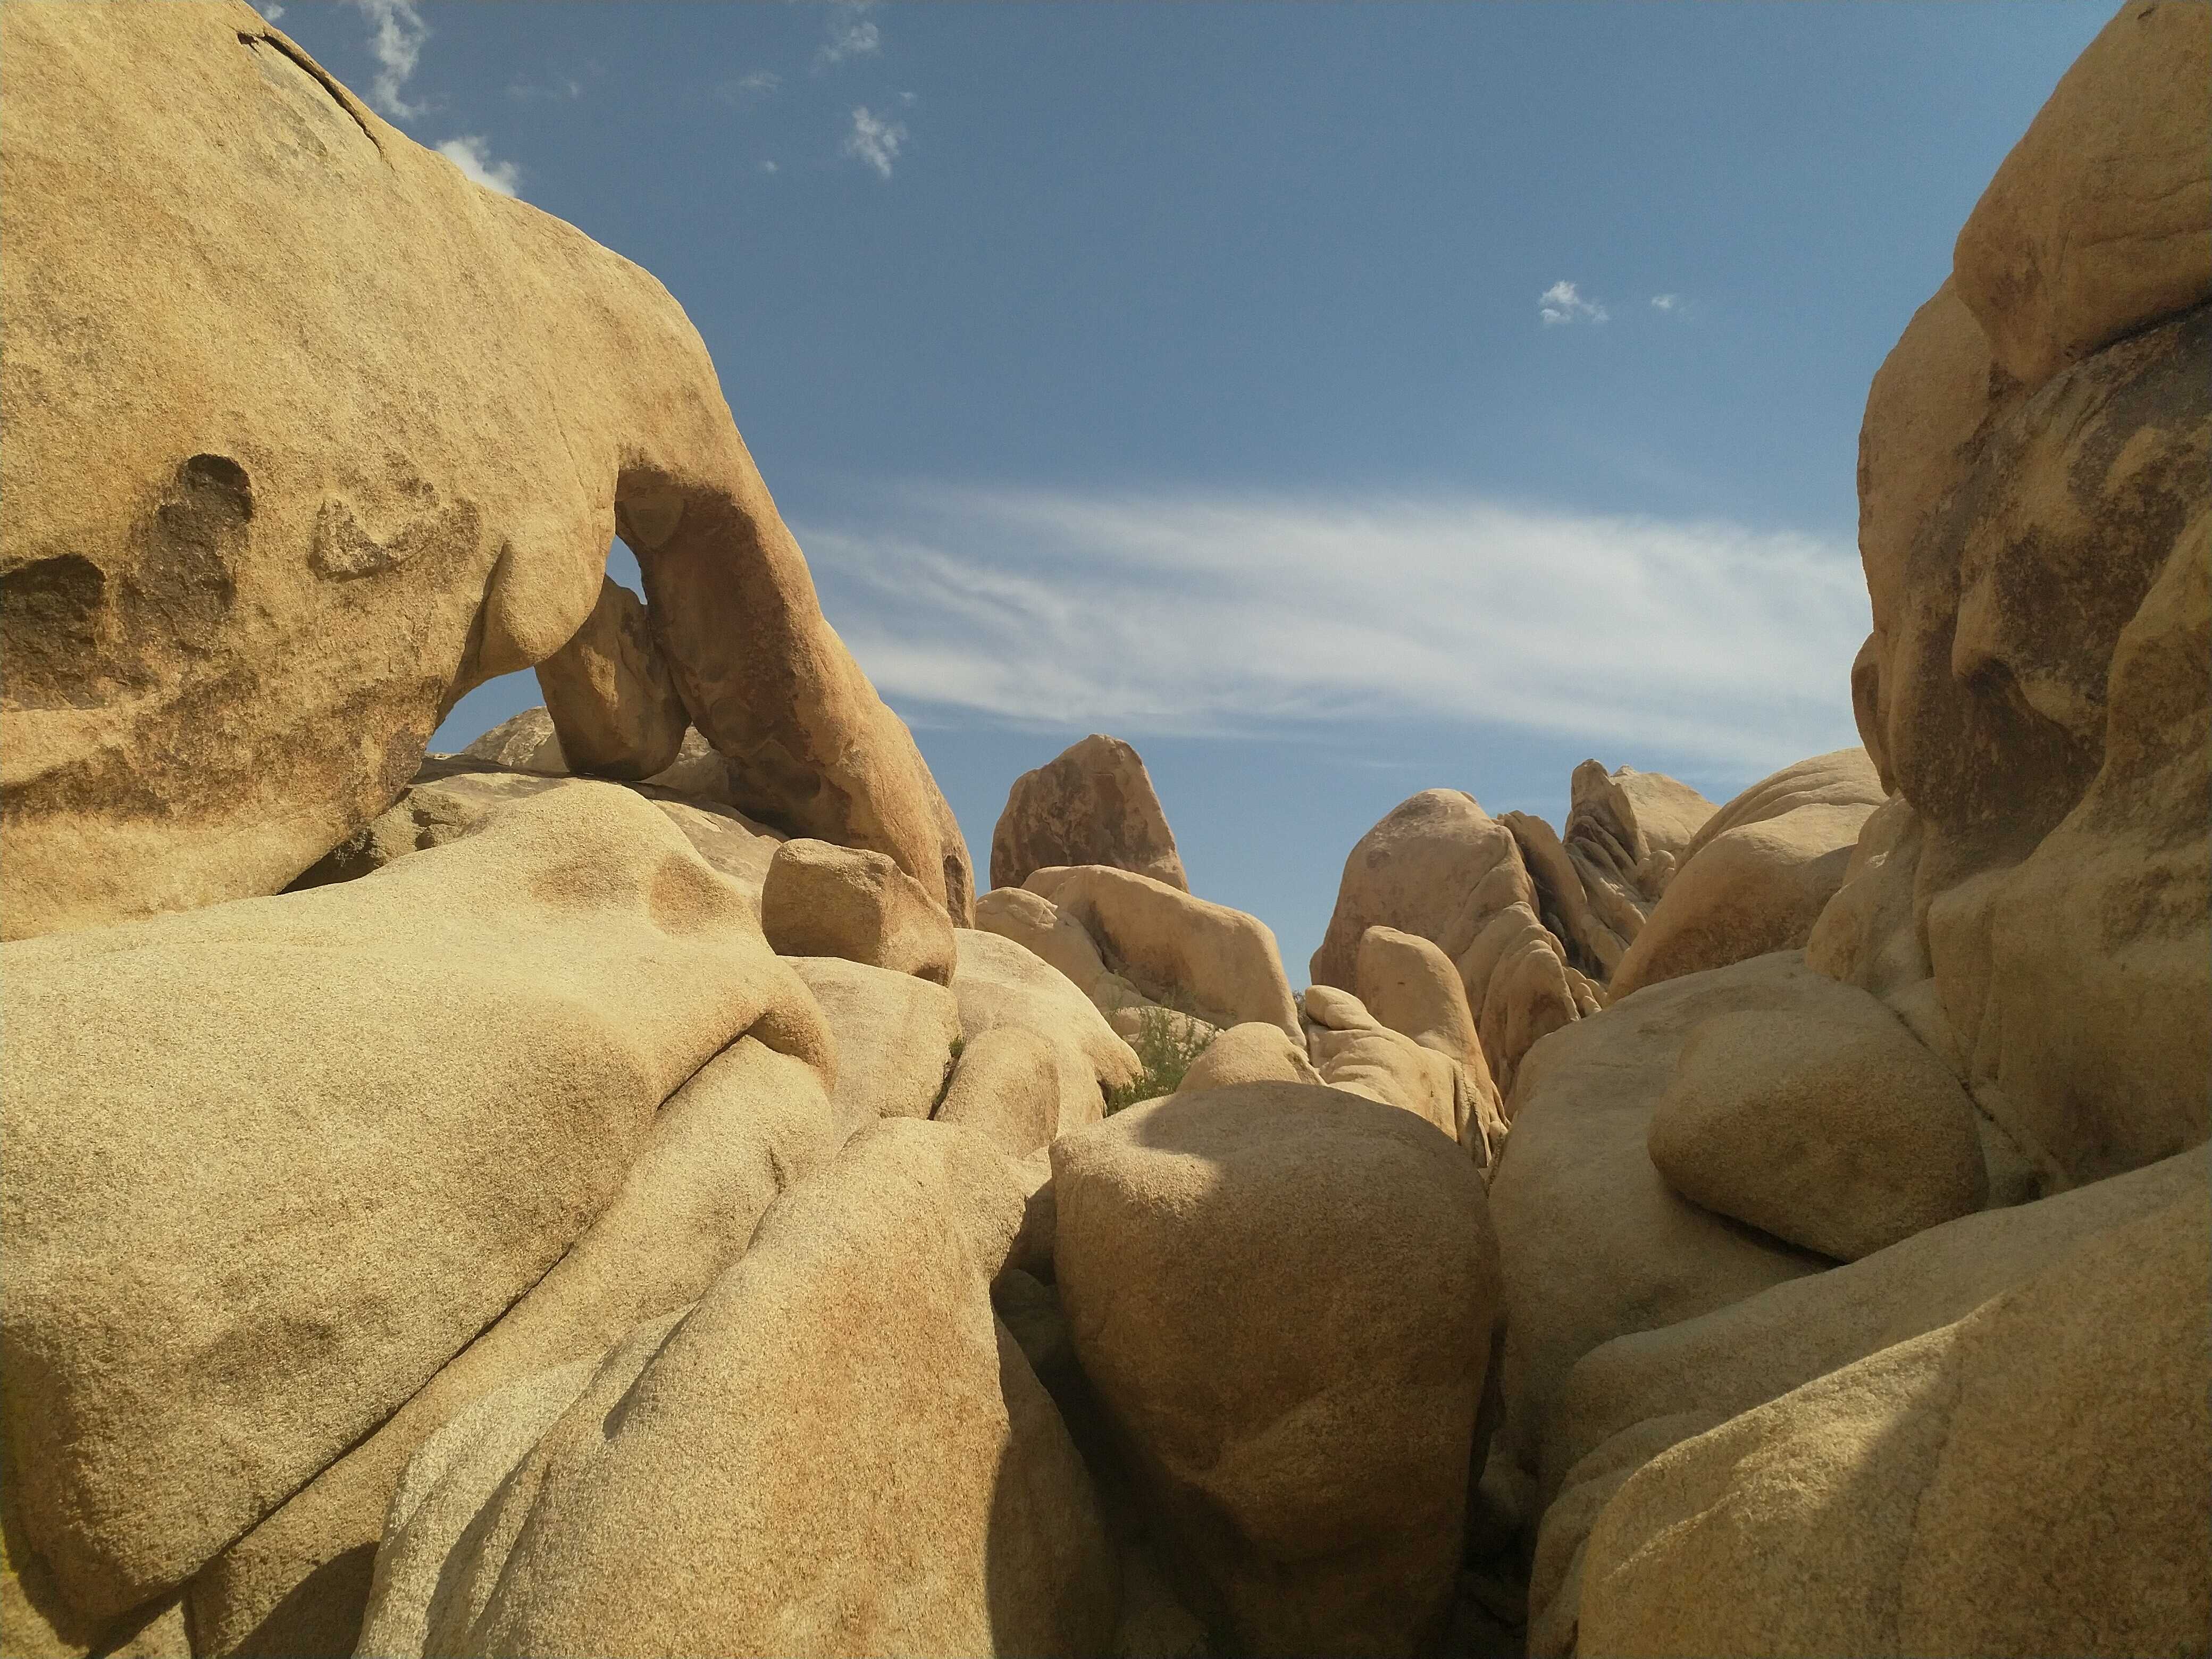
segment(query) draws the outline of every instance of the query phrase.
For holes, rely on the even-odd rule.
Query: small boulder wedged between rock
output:
[[[1653,1164],[1677,1192],[1705,1207],[1836,1260],[1850,1261],[1982,1207],[1989,1188],[1972,1104],[1948,1069],[1873,997],[1826,999],[1803,1012],[1744,1011],[1716,1014],[1691,1030],[1650,1121],[1647,1146]]]
[[[986,1030],[963,1046],[933,1118],[937,1122],[963,1124],[992,1138],[1010,1158],[1022,1158],[1048,1145],[1059,1131],[1060,1083],[1058,1058],[1053,1044],[1040,1034],[1021,1026],[1006,1025]]]
[[[1007,939],[980,930],[957,929],[955,934],[958,963],[951,982],[963,1042],[973,1042],[986,1031],[1006,1024],[1024,1027],[1046,1039],[1054,1048],[1060,1079],[1059,1133],[1095,1122],[1103,1115],[1103,1091],[1127,1087],[1142,1074],[1142,1062],[1098,1010],[1067,978],[1026,949]]]
[[[1412,1653],[1441,1637],[1459,1567],[1477,1411],[1489,1354],[1498,1284],[1482,1187],[1464,1152],[1410,1114],[1307,1085],[1262,1084],[1212,1090],[1133,1108],[1053,1146],[1058,1282],[1078,1354],[1135,1463],[1148,1510],[1165,1529],[1184,1597],[1235,1650],[1275,1653]]]
[[[950,982],[955,957],[951,923],[942,907],[887,854],[808,839],[793,839],[777,848],[761,890],[763,933],[778,954],[794,957],[836,957],[944,984]]]
[[[645,605],[635,595],[607,575],[589,617],[568,642],[534,667],[564,763],[575,774],[626,781],[641,781],[666,770],[678,757],[690,720],[668,668],[654,645]]]
[[[1173,1092],[1179,1096],[1254,1083],[1273,1082],[1317,1084],[1322,1080],[1304,1050],[1271,1024],[1250,1022],[1221,1031],[1193,1061]]]
[[[993,833],[990,875],[993,888],[1020,888],[1036,869],[1058,866],[1100,865],[1135,872],[1187,892],[1189,885],[1162,806],[1141,759],[1133,747],[1116,738],[1094,733],[1073,745],[1050,763],[1016,779]]]
[[[881,1117],[928,1118],[943,1094],[962,1033],[959,1006],[949,988],[915,976],[836,957],[785,957],[816,999],[832,1035],[836,1071],[830,1097],[839,1140]]]

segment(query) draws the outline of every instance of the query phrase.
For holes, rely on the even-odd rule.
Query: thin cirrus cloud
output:
[[[437,152],[453,162],[473,182],[504,196],[515,196],[520,182],[520,170],[514,163],[494,161],[486,141],[482,136],[466,135],[446,140],[436,146]]]
[[[1852,550],[1797,533],[1519,508],[1478,498],[1335,500],[1069,495],[1019,490],[903,490],[872,516],[803,526],[801,536],[831,618],[880,690],[924,722],[958,711],[1014,724],[1177,735],[1246,735],[1304,723],[1393,719],[1508,726],[1559,738],[1611,744],[1625,758],[1657,752],[1764,769],[1853,741],[1847,672],[1869,624],[1863,580]]]
[[[891,178],[896,160],[908,135],[905,125],[895,119],[878,116],[864,105],[852,111],[851,126],[843,145],[844,153],[873,169],[884,180]]]
[[[713,88],[714,94],[726,104],[740,105],[769,96],[775,92],[781,84],[781,76],[771,70],[761,70],[716,82]]]
[[[1601,325],[1609,321],[1609,313],[1602,303],[1582,297],[1575,283],[1561,279],[1540,295],[1540,319],[1546,327],[1581,323]]]
[[[374,25],[369,50],[379,66],[371,81],[371,102],[383,113],[395,120],[410,119],[425,112],[428,106],[409,102],[404,90],[418,64],[422,46],[429,32],[421,17],[414,0],[355,0],[355,3]]]

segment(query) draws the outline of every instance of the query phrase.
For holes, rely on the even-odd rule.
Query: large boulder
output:
[[[2127,0],[2069,70],[1990,182],[1959,235],[1954,258],[1958,291],[1991,341],[1994,357],[2008,374],[2030,387],[2136,330],[2212,298],[2212,160],[2203,137],[2212,128],[2212,11],[2198,0]]]
[[[1520,1059],[1539,1038],[1581,1016],[1565,946],[1539,917],[1540,897],[1510,826],[1492,818],[1464,791],[1431,788],[1401,802],[1362,838],[1347,857],[1334,909],[1310,966],[1314,984],[1354,988],[1359,943],[1369,928],[1379,925],[1432,941],[1455,963],[1492,1077],[1501,1091],[1510,1091]]]
[[[519,803],[577,787],[580,781],[457,757],[427,758],[397,801],[294,880],[289,891],[357,878],[410,854],[445,845],[473,834]],[[687,797],[648,782],[629,787],[653,803],[711,866],[741,888],[756,910],[769,866],[784,837],[728,807]]]
[[[1502,1376],[1504,1412],[1501,1448],[1528,1474],[1539,1472],[1566,1375],[1583,1354],[1620,1334],[1685,1320],[1833,1264],[1829,1259],[1751,1231],[1680,1196],[1655,1167],[1648,1151],[1652,1120],[1691,1034],[1713,1018],[1747,1012],[1815,1018],[1824,1008],[1851,1011],[1873,999],[1811,972],[1796,953],[1783,953],[1663,983],[1620,1000],[1547,1039],[1531,1052],[1516,1083],[1510,1132],[1488,1189],[1504,1274],[1506,1336]]]
[[[1298,1030],[1296,1009],[1273,934],[1266,925],[1249,915],[1201,899],[1145,875],[1102,866],[1082,866],[1035,872],[1030,888],[1054,904],[1061,916],[1074,921],[1091,938],[1107,967],[1149,1001],[1180,1010],[1219,1028],[1255,1020],[1271,1023],[1294,1036]]]
[[[1188,1095],[1208,1090],[1263,1082],[1320,1083],[1306,1048],[1296,1043],[1273,1025],[1255,1021],[1223,1030],[1193,1060],[1172,1092]]]
[[[2198,1157],[2186,1189],[2149,1213],[2098,1232],[1954,1322],[1879,1350],[1668,1449],[1638,1468],[1596,1516],[1582,1560],[1576,1652],[1754,1656],[1779,1652],[2134,1654],[2203,1651],[2212,1623],[2212,1212]]]
[[[974,885],[956,826],[913,742],[824,621],[802,556],[744,448],[697,331],[654,279],[554,217],[482,187],[386,123],[244,3],[99,9],[32,6],[0,10],[0,240],[4,242],[0,535],[0,933],[14,938],[275,892],[391,804],[415,774],[431,732],[468,689],[556,653],[592,614],[616,533],[638,555],[657,647],[691,721],[732,763],[738,806],[783,830],[884,851],[963,920]],[[215,316],[255,316],[265,326],[213,328]]]
[[[714,1057],[663,1106],[622,1184],[597,1219],[544,1276],[377,1430],[209,1565],[190,1587],[191,1620],[200,1653],[297,1656],[353,1652],[368,1600],[376,1547],[403,1472],[424,1443],[475,1401],[550,1366],[588,1360],[639,1322],[694,1302],[744,1249],[757,1220],[783,1190],[829,1162],[839,1139],[819,1073],[746,1036]]]
[[[836,1064],[831,1104],[840,1140],[878,1118],[930,1116],[945,1091],[962,1038],[961,1007],[949,988],[916,976],[836,957],[792,957],[787,960],[815,998],[831,1034]]]
[[[627,589],[605,576],[592,611],[567,644],[537,665],[535,672],[563,759],[575,773],[626,781],[641,780],[662,772],[676,762],[689,727],[689,717],[668,668],[654,645],[646,606]]]
[[[1904,804],[1853,867],[1807,947],[1820,970],[1876,992],[1954,1068],[2001,1136],[2007,1196],[2017,1199],[2141,1166],[2206,1137],[2212,1030],[2212,840],[2206,836],[2212,693],[2203,665],[2212,644],[2205,568],[2212,555],[2212,488],[2201,461],[2212,441],[2212,393],[2201,368],[2212,347],[2212,307],[2202,306],[2083,356],[2033,388],[1990,367],[1990,344],[1964,304],[1941,295],[1917,315],[1876,379],[1862,437],[1862,542],[1877,629],[1855,672],[1855,703]],[[2106,197],[2140,204],[2160,175],[2122,167]]]
[[[453,757],[489,760],[517,770],[564,776],[571,771],[548,711],[541,706],[522,711],[473,739]],[[730,805],[732,801],[729,763],[709,745],[696,728],[686,730],[676,758],[667,768],[642,780],[643,784],[698,802]]]
[[[1503,1121],[1503,1108],[1456,967],[1431,940],[1377,926],[1363,933],[1354,970],[1358,999],[1381,1024],[1445,1056],[1461,1067],[1469,1093],[1489,1119]]]
[[[1329,988],[1313,988],[1307,994],[1305,1013],[1307,1051],[1320,1080],[1328,1085],[1408,1111],[1437,1127],[1444,1134],[1464,1143],[1474,1107],[1464,1069],[1452,1058],[1379,1021],[1356,996]],[[1488,1142],[1477,1138],[1486,1153]],[[1486,1167],[1487,1155],[1477,1158]]]
[[[785,842],[775,853],[761,890],[763,930],[772,947],[782,955],[840,957],[945,984],[951,976],[955,957],[951,922],[921,886],[885,854],[799,837]]]
[[[1143,761],[1131,744],[1109,736],[1093,734],[1073,744],[1051,762],[1016,779],[993,833],[990,873],[993,888],[1020,888],[1036,870],[1059,866],[1097,865],[1132,871],[1188,892],[1188,884],[1172,835]]]
[[[1041,895],[1019,888],[996,888],[977,897],[975,908],[975,927],[1016,942],[1060,971],[1095,1003],[1099,1001],[1098,988],[1109,973],[1096,944],[1079,924]]]
[[[1097,1121],[1103,1114],[1103,1091],[1131,1085],[1143,1072],[1142,1062],[1096,1008],[1066,978],[1024,948],[995,934],[965,928],[955,930],[957,964],[951,983],[963,1042],[974,1042],[987,1031],[1010,1024],[1029,1030],[1051,1044],[1060,1081],[1055,1134]]]
[[[749,1249],[686,1316],[619,1346],[564,1407],[569,1377],[511,1395],[431,1451],[395,1510],[363,1650],[382,1653],[592,1654],[866,1652],[1067,1654],[1102,1651],[1113,1634],[1118,1585],[1091,1479],[1054,1407],[992,1308],[989,1285],[1004,1263],[1006,1215],[981,1229],[955,1196],[963,1178],[947,1149],[957,1132],[931,1124],[886,1123],[862,1132],[824,1172],[788,1191],[763,1218]]]
[[[1861,827],[1887,797],[1875,765],[1864,749],[1856,748],[1803,760],[1753,785],[1714,814],[1688,844],[1684,861],[1613,971],[1608,990],[1616,1000],[1650,984],[1778,951],[1803,948],[1824,907],[1842,885]]]
[[[1989,1186],[1972,1103],[1945,1066],[1874,997],[1821,997],[1785,1012],[1751,1009],[1712,1015],[1691,1030],[1650,1121],[1647,1145],[1653,1164],[1675,1190],[1694,1201],[1786,1241],[1842,1261],[1854,1260],[1982,1207]]]
[[[1309,1085],[1260,1083],[1139,1105],[1053,1146],[1058,1282],[1079,1357],[1133,1455],[1147,1504],[1164,1529],[1179,1588],[1232,1651],[1341,1654],[1412,1652],[1441,1635],[1459,1565],[1475,1425],[1497,1305],[1496,1266],[1480,1179],[1451,1141],[1407,1114]]]
[[[182,1581],[392,1413],[559,1261],[618,1191],[670,1094],[741,1033],[829,1075],[829,1036],[802,982],[766,948],[743,894],[713,872],[653,806],[617,786],[577,784],[515,809],[464,842],[404,859],[363,880],[136,923],[13,943],[0,952],[0,1103],[9,1152],[0,1175],[5,1424],[25,1538],[77,1612],[106,1616]]]

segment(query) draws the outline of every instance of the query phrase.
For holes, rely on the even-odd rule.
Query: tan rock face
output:
[[[576,787],[580,781],[459,758],[427,759],[399,799],[296,878],[291,890],[357,878],[410,854],[446,845],[475,833],[520,803]],[[649,783],[629,787],[654,805],[713,868],[744,890],[756,909],[769,866],[783,837],[727,807],[692,799]]]
[[[1082,927],[1042,896],[1018,887],[1000,887],[980,896],[975,902],[975,928],[1012,940],[1062,973],[1088,997],[1109,971],[1094,942]]]
[[[467,841],[406,859],[365,880],[136,924],[11,944],[0,957],[7,1164],[0,1182],[8,1443],[21,1474],[24,1535],[82,1613],[108,1615],[182,1580],[391,1413],[560,1258],[617,1192],[666,1097],[740,1032],[828,1073],[828,1036],[802,983],[765,948],[741,893],[711,871],[653,806],[616,786],[578,785],[514,811]]]
[[[1108,968],[1133,986],[1146,1000],[1180,1010],[1219,1028],[1255,1020],[1275,1024],[1293,1037],[1298,1030],[1296,1010],[1273,932],[1254,916],[1194,896],[1147,876],[1100,866],[1081,866],[1032,877],[1044,896],[1090,936]]]
[[[955,1132],[930,1124],[884,1124],[858,1135],[825,1173],[793,1188],[764,1216],[748,1251],[680,1323],[619,1349],[499,1481],[486,1471],[550,1413],[550,1401],[515,1394],[413,1484],[425,1499],[398,1521],[371,1628],[404,1653],[963,1652],[1022,1654],[1102,1651],[1113,1633],[1116,1575],[1089,1477],[1054,1406],[991,1309],[988,1262],[950,1194],[958,1174],[931,1153]],[[409,1558],[416,1517],[434,1548],[456,1539],[434,1576]],[[484,1493],[462,1531],[452,1523]]]
[[[1053,1044],[1041,1034],[1021,1026],[1007,1025],[985,1030],[963,1049],[942,1102],[933,1115],[936,1121],[963,1125],[991,1138],[1010,1158],[1023,1158],[1047,1146],[1058,1132],[1060,1099],[1058,1056]]]
[[[2199,1161],[2194,1189],[2149,1215],[2090,1238],[2037,1275],[1950,1324],[1874,1353],[1671,1449],[1642,1468],[1604,1508],[1589,1535],[1582,1576],[1578,1651],[1747,1655],[1791,1651],[2130,1654],[2190,1651],[2212,1626],[2212,1525],[2204,1500],[2212,1467],[2212,1222]],[[2114,1333],[2125,1332],[2124,1380],[2115,1377]]]
[[[651,777],[676,763],[689,726],[689,717],[667,667],[654,645],[645,605],[627,589],[605,576],[592,611],[570,641],[537,665],[535,672],[566,763],[578,774],[628,781]]]
[[[1133,1109],[1053,1146],[1059,1283],[1080,1360],[1134,1454],[1147,1504],[1168,1531],[1186,1598],[1239,1650],[1279,1653],[1406,1652],[1439,1635],[1460,1556],[1475,1414],[1486,1363],[1497,1285],[1481,1185],[1464,1152],[1408,1114],[1303,1085],[1269,1084],[1214,1090]]]
[[[836,1060],[832,1112],[840,1141],[879,1117],[928,1118],[944,1092],[962,1031],[959,1006],[950,989],[915,976],[835,957],[787,958],[815,999],[830,1030]]]
[[[1253,1083],[1276,1082],[1316,1084],[1322,1081],[1304,1046],[1293,1042],[1273,1024],[1255,1022],[1235,1026],[1218,1035],[1193,1061],[1174,1093],[1182,1095]]]
[[[974,884],[948,811],[913,744],[824,622],[802,557],[743,446],[696,330],[653,278],[550,216],[482,189],[379,118],[244,4],[88,12],[69,7],[8,9],[0,94],[0,237],[15,252],[0,279],[8,352],[0,370],[0,490],[12,505],[0,527],[0,927],[11,938],[276,891],[392,803],[414,774],[438,720],[468,688],[557,653],[591,615],[616,532],[640,557],[659,650],[692,722],[732,761],[740,806],[781,830],[885,851],[963,919]],[[209,317],[248,313],[276,326],[210,329]]]
[[[1117,738],[1096,733],[1073,745],[1048,764],[1017,778],[994,832],[990,860],[993,888],[1019,888],[1036,869],[1059,866],[1098,865],[1134,872],[1187,892],[1189,885],[1163,809],[1141,759],[1133,747]]]
[[[1052,1045],[1060,1079],[1059,1133],[1097,1121],[1103,1114],[1103,1090],[1124,1087],[1141,1075],[1142,1063],[1098,1011],[1065,976],[1012,941],[974,929],[955,930],[958,963],[951,984],[964,1041],[974,1042],[988,1030],[1009,1024],[1031,1030]]]
[[[1549,1037],[1531,1053],[1516,1083],[1509,1136],[1489,1188],[1506,1294],[1502,1449],[1532,1475],[1542,1469],[1559,1399],[1571,1368],[1584,1353],[1623,1334],[1686,1320],[1832,1264],[1826,1259],[1755,1234],[1685,1199],[1667,1184],[1647,1152],[1651,1120],[1688,1036],[1709,1018],[1747,1011],[1787,1015],[1834,1004],[1841,989],[1787,952],[1654,986]]]
[[[838,1141],[821,1076],[813,1067],[744,1036],[708,1062],[658,1112],[636,1159],[599,1218],[538,1284],[447,1364],[388,1421],[211,1563],[190,1588],[191,1619],[203,1652],[300,1655],[353,1652],[370,1593],[371,1570],[395,1491],[416,1450],[474,1400],[562,1362],[585,1363],[639,1322],[694,1302],[744,1249],[757,1220],[785,1188],[828,1164]]]
[[[1435,788],[1410,797],[1374,827],[1348,855],[1332,920],[1310,965],[1315,985],[1350,988],[1356,983],[1358,943],[1369,927],[1379,925],[1429,939],[1455,960],[1493,1079],[1506,1091],[1522,1057],[1539,1037],[1578,1018],[1580,1010],[1567,976],[1566,949],[1537,917],[1539,897],[1510,827],[1491,817],[1464,792]]]
[[[1356,962],[1355,980],[1359,1000],[1382,1024],[1446,1056],[1464,1068],[1469,1088],[1488,1097],[1492,1111],[1498,1110],[1498,1097],[1464,988],[1453,963],[1431,940],[1378,926],[1363,933]]]
[[[1721,1013],[1691,1031],[1651,1119],[1647,1146],[1653,1163],[1675,1190],[1696,1202],[1795,1244],[1848,1261],[1980,1208],[1989,1188],[1972,1104],[1946,1066],[1872,997],[1826,999],[1801,1012]]]
[[[1843,884],[1861,826],[1886,798],[1871,758],[1859,748],[1802,761],[1753,786],[1717,811],[1689,842],[1685,862],[1613,972],[1608,994],[1620,999],[1649,984],[1779,951],[1803,948],[1822,909]]]
[[[763,933],[780,955],[838,957],[943,984],[950,981],[955,958],[951,925],[942,908],[887,855],[799,838],[778,848],[761,889]]]
[[[1954,331],[1909,330],[1878,380],[1863,442],[1863,533],[1879,630],[1859,676],[1912,822],[1885,826],[1883,853],[1861,860],[1815,954],[1822,970],[1875,991],[1957,1070],[2004,1138],[2016,1198],[2137,1167],[2205,1138],[2212,1006],[2212,877],[2206,845],[2208,607],[2203,568],[2212,544],[2212,496],[2200,461],[2212,439],[2212,396],[2200,368],[2212,349],[2212,313],[2203,307],[2085,356],[2031,392],[2007,378],[1984,379],[1972,437],[1953,454],[1936,506],[1911,516],[1933,484],[1887,480],[1878,464],[1909,453],[1911,435],[1886,429],[1909,400],[1885,398],[1883,385],[1952,387],[1946,430],[1966,429],[1973,376],[1943,367]],[[2169,1035],[2154,1044],[2130,1035],[2151,1028]]]
[[[2212,9],[2197,0],[2128,0],[2071,67],[1992,179],[1959,236],[1954,262],[1959,291],[1991,340],[1996,360],[2011,376],[2032,387],[2130,332],[2212,298],[2212,249],[2204,231],[2212,220],[2212,161],[2203,137],[2212,128]]]
[[[517,770],[564,775],[570,771],[549,714],[542,706],[520,712],[468,744],[455,758],[476,758],[493,761]],[[732,805],[730,765],[695,728],[686,731],[676,760],[642,782],[698,803]]]

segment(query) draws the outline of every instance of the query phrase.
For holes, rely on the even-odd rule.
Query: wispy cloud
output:
[[[371,82],[371,102],[382,112],[398,121],[425,113],[426,106],[408,102],[403,89],[417,66],[422,46],[430,31],[420,17],[415,0],[354,0],[374,26],[370,48],[379,67]]]
[[[851,130],[843,143],[843,152],[872,168],[885,180],[892,176],[894,163],[908,136],[906,126],[896,120],[876,116],[865,105],[853,110]]]
[[[828,38],[819,54],[820,62],[834,65],[854,58],[875,55],[881,50],[882,38],[879,27],[866,13],[870,7],[862,0],[859,3],[848,2],[831,5],[826,24]]]
[[[763,160],[757,165],[757,170],[763,174],[775,174],[779,170],[779,164],[773,160]]]
[[[713,88],[714,95],[724,102],[735,106],[767,97],[775,92],[781,83],[781,78],[775,71],[759,70],[716,82]]]
[[[1540,297],[1540,317],[1544,326],[1571,325],[1581,321],[1600,325],[1609,320],[1609,313],[1601,302],[1583,299],[1575,283],[1564,280],[1556,283]]]
[[[260,5],[258,9],[260,15],[267,21],[273,23],[280,20],[284,14],[285,8],[283,4],[274,3],[274,0],[270,0],[270,3]]]
[[[1650,302],[1653,308],[1662,313],[1675,313],[1681,309],[1683,303],[1682,295],[1669,293],[1654,295]]]
[[[910,490],[865,516],[799,526],[829,614],[880,689],[896,701],[959,708],[1014,723],[1141,733],[1251,733],[1303,722],[1406,716],[1443,722],[1502,724],[1595,744],[1622,760],[1662,751],[1765,769],[1853,740],[1847,669],[1869,623],[1858,560],[1850,546],[1733,526],[1534,511],[1473,498],[1333,500],[1079,496],[985,490]]]
[[[573,100],[580,97],[584,89],[581,82],[570,76],[560,76],[542,82],[518,80],[511,83],[507,89],[509,97],[519,101]]]
[[[516,194],[520,177],[520,170],[514,163],[494,161],[487,142],[483,137],[470,135],[447,139],[436,146],[437,152],[455,164],[470,180],[509,198]]]

